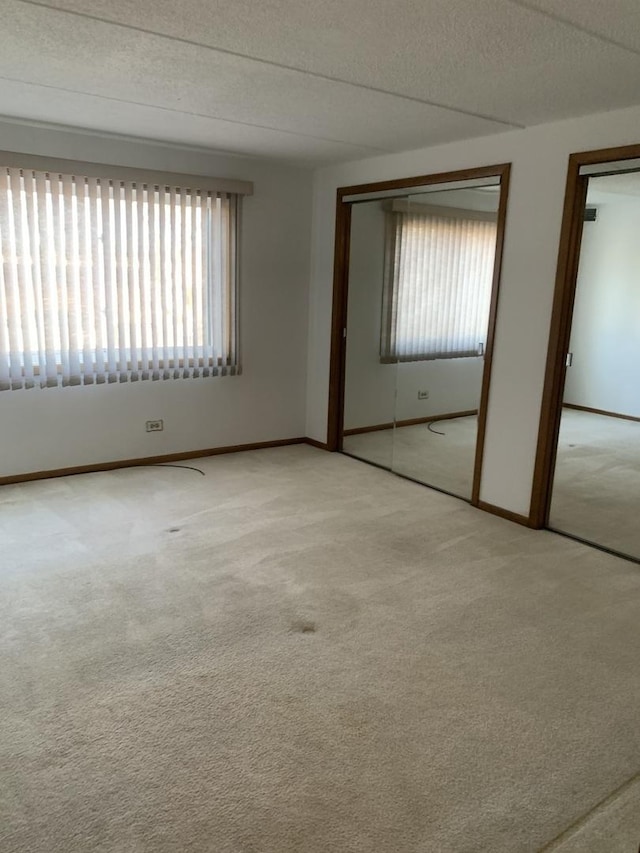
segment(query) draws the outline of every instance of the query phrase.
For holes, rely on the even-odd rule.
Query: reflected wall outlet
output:
[[[163,431],[163,419],[157,420],[150,420],[146,422],[146,431],[148,432]]]
[[[418,393],[418,399],[421,400],[425,400],[429,398],[429,391],[427,390],[419,390]]]

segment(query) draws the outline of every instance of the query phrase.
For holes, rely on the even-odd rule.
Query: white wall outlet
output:
[[[150,420],[146,422],[146,431],[148,432],[163,431],[164,427],[162,418],[157,420]]]
[[[418,393],[418,399],[421,400],[425,400],[429,398],[429,391],[427,390],[419,390]]]

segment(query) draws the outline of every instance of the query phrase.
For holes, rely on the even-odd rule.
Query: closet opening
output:
[[[443,174],[341,188],[337,192],[336,235],[328,447],[479,505],[481,472],[510,169],[506,164]]]
[[[570,157],[565,203],[532,502],[532,519],[538,527],[544,527],[640,563],[640,532],[637,522],[640,505],[640,242],[640,145],[575,154]]]

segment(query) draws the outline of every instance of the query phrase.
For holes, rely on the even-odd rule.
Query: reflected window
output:
[[[387,215],[381,346],[381,362],[414,361],[441,358],[461,358],[483,354],[489,316],[497,232],[496,214],[447,208],[438,208],[405,201],[393,201]]]

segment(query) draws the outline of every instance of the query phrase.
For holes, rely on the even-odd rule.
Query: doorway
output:
[[[532,508],[542,526],[640,563],[640,532],[637,521],[640,511],[640,242],[640,146],[571,156],[562,237]]]
[[[478,505],[484,437],[508,191],[509,165],[338,189],[337,202],[331,390],[329,412],[329,447]]]

